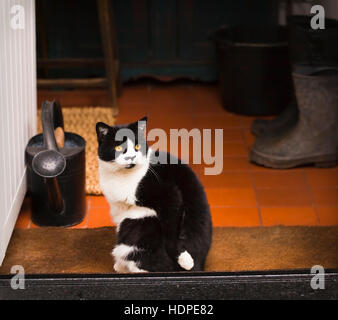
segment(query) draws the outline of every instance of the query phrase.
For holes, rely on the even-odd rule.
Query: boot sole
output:
[[[292,160],[282,159],[273,159],[269,158],[263,154],[260,154],[255,151],[251,150],[250,155],[250,161],[263,166],[266,167],[278,169],[285,169],[297,167],[307,165],[313,165],[318,168],[329,168],[337,166],[338,159],[336,154],[329,155],[325,155],[310,157],[299,159]]]

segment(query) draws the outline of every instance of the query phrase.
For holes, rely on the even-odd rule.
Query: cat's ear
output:
[[[135,122],[129,124],[129,128],[133,130],[135,132],[139,131],[141,132],[145,132],[147,122],[147,118],[146,116],[141,119]]]
[[[145,131],[147,123],[147,118],[148,120],[147,116],[143,117],[142,119],[138,120],[138,129],[141,131]]]
[[[97,134],[98,142],[101,142],[108,133],[109,131],[109,126],[102,122],[98,122],[96,125],[96,130]]]

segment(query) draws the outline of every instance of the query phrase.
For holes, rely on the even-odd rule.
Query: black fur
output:
[[[197,271],[203,270],[206,257],[210,247],[212,231],[210,211],[205,192],[201,183],[190,167],[178,160],[178,164],[169,164],[170,155],[166,154],[168,164],[150,164],[150,168],[139,184],[136,193],[136,205],[150,208],[156,211],[157,216],[138,219],[124,219],[120,225],[118,236],[118,244],[133,245],[141,249],[130,254],[127,259],[136,261],[140,269],[151,271],[183,271],[177,261],[179,254],[186,250],[190,253],[194,261],[194,266],[192,270]],[[103,160],[111,159],[111,155],[105,153],[105,149],[112,149],[110,145],[114,145],[114,134],[118,128],[109,126],[109,135],[104,136],[101,142],[98,134],[99,146],[99,157]],[[133,127],[134,123],[125,127]],[[109,145],[109,148],[103,147]]]

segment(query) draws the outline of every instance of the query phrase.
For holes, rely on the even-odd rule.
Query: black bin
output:
[[[212,35],[216,48],[219,72],[219,84],[224,108],[229,111],[240,114],[257,116],[272,115],[280,113],[287,105],[291,101],[293,91],[291,75],[291,67],[287,40],[288,36],[287,29],[283,27],[274,26],[270,27],[256,26],[235,26],[221,28]]]

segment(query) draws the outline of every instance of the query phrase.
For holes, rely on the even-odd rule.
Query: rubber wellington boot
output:
[[[306,75],[297,73],[293,73],[293,77],[297,102],[299,110],[299,118],[296,125],[286,130],[283,134],[275,136],[262,136],[257,138],[251,150],[250,159],[254,163],[268,167],[275,168],[291,168],[296,166],[313,164],[318,167],[331,167],[337,165],[337,159],[336,140],[338,136],[337,124],[338,104],[338,72],[330,73],[326,72],[313,75]]]
[[[299,16],[295,15],[288,18],[290,56],[293,65],[306,69],[311,73],[316,70],[324,69],[328,67],[338,67],[338,21],[331,19],[325,19],[325,29],[319,29],[313,30],[311,27],[311,16]],[[297,122],[298,116],[297,102],[293,100],[277,117],[271,120],[258,119],[254,121],[251,128],[251,132],[256,136],[268,135],[273,136],[278,135],[289,128],[294,126]],[[302,70],[302,73],[307,72],[306,70]]]
[[[281,134],[289,128],[297,124],[298,118],[298,108],[296,99],[294,98],[292,101],[278,116],[271,120],[259,119],[255,119],[251,127],[251,131],[253,135],[257,136],[262,136],[266,135],[273,136]]]
[[[251,127],[251,132],[256,136],[262,136],[266,135],[273,136],[279,135],[292,127],[297,124],[298,120],[298,110],[297,101],[295,97],[290,104],[275,118],[271,120],[260,119],[254,120],[254,121]],[[338,71],[338,67],[320,66],[311,66],[299,65],[294,67],[294,73],[300,73],[304,75],[310,75],[334,71]],[[337,145],[338,147],[338,140]]]

